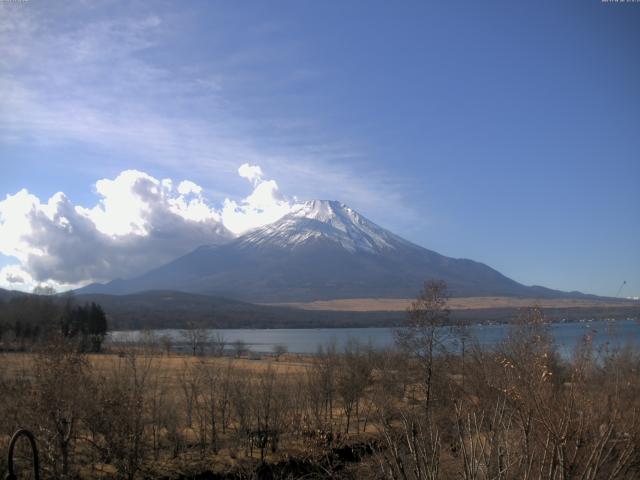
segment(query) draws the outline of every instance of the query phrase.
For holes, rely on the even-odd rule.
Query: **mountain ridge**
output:
[[[415,296],[424,281],[431,278],[445,280],[453,296],[512,296],[554,298],[586,295],[581,293],[561,292],[543,287],[522,285],[483,263],[468,259],[447,257],[408,241],[376,224],[341,202],[325,200],[314,200],[298,204],[285,216],[273,223],[253,229],[221,245],[206,245],[135,278],[79,288],[78,293],[101,293],[122,294],[162,289],[221,296],[244,301],[265,303],[367,297],[394,298]]]

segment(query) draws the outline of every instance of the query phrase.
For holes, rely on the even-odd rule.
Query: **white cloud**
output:
[[[103,179],[96,182],[96,192],[100,198],[97,204],[91,208],[73,205],[63,192],[58,192],[45,202],[24,189],[0,202],[0,253],[18,258],[22,272],[4,267],[2,280],[5,285],[18,282],[21,276],[23,287],[39,282],[53,282],[64,285],[110,280],[114,278],[132,276],[171,260],[200,245],[216,243],[232,237],[221,223],[219,214],[207,204],[196,184],[191,185],[186,194],[174,192],[170,181],[157,179],[143,172],[128,169],[113,179]]]
[[[212,208],[207,205],[202,195],[202,187],[190,181],[184,181],[179,184],[177,195],[173,192],[173,183],[170,179],[158,180],[147,174],[136,170],[126,170],[114,179],[101,179],[96,184],[96,192],[102,197],[97,206],[90,209],[76,207],[77,211],[91,220],[102,233],[112,236],[135,234],[148,235],[154,219],[157,220],[159,212],[170,213],[189,221],[219,223],[221,219],[219,214]]]
[[[19,265],[13,265],[4,267],[0,272],[4,280],[9,284],[23,284],[27,282],[28,277],[27,273],[20,269]]]
[[[38,282],[26,271],[19,265],[6,265],[0,269],[0,287],[9,290],[27,291],[29,292],[33,291],[36,286],[47,286],[52,288],[58,292],[68,290],[76,287],[80,285],[62,283],[50,280],[43,282]]]
[[[275,180],[264,180],[260,166],[243,166],[237,172],[255,184],[252,193],[240,201],[225,199],[220,210],[213,207],[204,196],[202,186],[188,180],[180,182],[176,190],[171,179],[159,179],[139,170],[125,170],[113,179],[101,179],[95,183],[95,192],[99,198],[93,207],[74,205],[63,192],[59,192],[44,202],[24,188],[0,202],[0,253],[17,258],[20,265],[5,266],[0,272],[0,287],[29,290],[42,282],[59,290],[95,281],[107,281],[115,278],[135,276],[169,261],[201,245],[219,243],[247,230],[275,221],[290,211],[291,202],[280,193]]]
[[[252,182],[254,186],[253,192],[248,196],[239,202],[226,199],[223,206],[222,215],[223,223],[228,229],[237,234],[241,233],[250,229],[272,223],[288,213],[291,209],[292,203],[280,193],[276,180],[263,180],[263,173],[260,167],[243,164],[238,170],[238,174]]]
[[[193,193],[197,195],[202,193],[202,189],[203,188],[191,181],[185,180],[180,183],[178,188],[179,194],[186,195],[190,193]]]
[[[263,176],[263,173],[261,167],[257,165],[250,165],[246,163],[240,166],[238,170],[238,174],[242,177],[247,179],[256,186],[261,180]]]

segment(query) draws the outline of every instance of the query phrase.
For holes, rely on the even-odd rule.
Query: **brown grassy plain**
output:
[[[585,299],[539,299],[508,297],[455,297],[449,299],[448,306],[451,310],[489,309],[500,308],[524,308],[535,305],[541,308],[607,308],[627,306],[638,306],[640,302],[620,300],[613,301]],[[310,302],[296,302],[272,304],[271,305],[287,306],[307,310],[349,311],[360,312],[383,311],[407,311],[414,299],[402,298],[353,298],[349,299],[323,300]]]
[[[489,350],[471,345],[462,352],[442,351],[441,316],[424,317],[426,311],[440,315],[445,302],[428,305],[428,297],[410,320],[397,350],[377,351],[352,342],[341,352],[330,349],[308,356],[291,355],[238,358],[166,354],[161,345],[132,344],[98,355],[79,354],[72,343],[33,345],[33,353],[0,353],[0,452],[6,448],[8,437],[18,426],[33,430],[41,447],[44,479],[109,478],[135,480],[150,478],[177,479],[369,479],[373,480],[500,479],[568,480],[572,478],[634,480],[640,473],[640,353],[630,348],[595,348],[588,335],[569,359],[559,357],[541,309],[530,309],[514,322],[505,342]],[[4,466],[0,457],[0,477]]]

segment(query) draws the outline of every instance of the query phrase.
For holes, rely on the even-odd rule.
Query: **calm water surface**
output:
[[[375,349],[394,346],[393,328],[321,328],[319,329],[211,329],[211,335],[221,334],[227,344],[231,344],[238,340],[243,341],[251,351],[261,353],[272,352],[275,345],[285,345],[291,353],[315,353],[319,346],[326,346],[334,342],[340,351],[350,339],[356,339],[363,344],[371,344]],[[551,329],[560,352],[567,356],[586,335],[592,335],[596,346],[607,344],[612,347],[634,346],[640,349],[640,323],[634,320],[619,320],[617,321],[593,321],[558,323],[552,324]],[[509,325],[477,325],[469,329],[480,344],[489,347],[501,341],[509,329]],[[140,340],[144,336],[142,331],[113,331],[110,340],[115,343]],[[153,330],[155,336],[169,336],[177,346],[184,340],[181,329]]]

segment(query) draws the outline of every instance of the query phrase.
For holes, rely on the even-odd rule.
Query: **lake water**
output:
[[[326,329],[213,329],[209,331],[212,335],[221,334],[227,344],[240,340],[254,353],[271,353],[276,345],[285,345],[290,353],[315,353],[319,346],[325,346],[335,342],[339,351],[351,339],[356,339],[363,344],[370,344],[376,348],[392,347],[394,343],[393,328],[328,328]],[[551,325],[551,331],[561,354],[568,355],[585,335],[593,335],[595,346],[607,343],[613,347],[619,347],[630,345],[640,348],[640,322],[631,319],[614,321],[592,321],[557,323]],[[489,347],[501,341],[509,330],[509,325],[478,325],[470,327],[470,331],[481,345]],[[139,340],[145,337],[142,331],[115,331],[110,334],[110,342],[119,343]],[[168,329],[151,331],[156,336],[169,336],[178,349],[184,341],[183,330]]]

